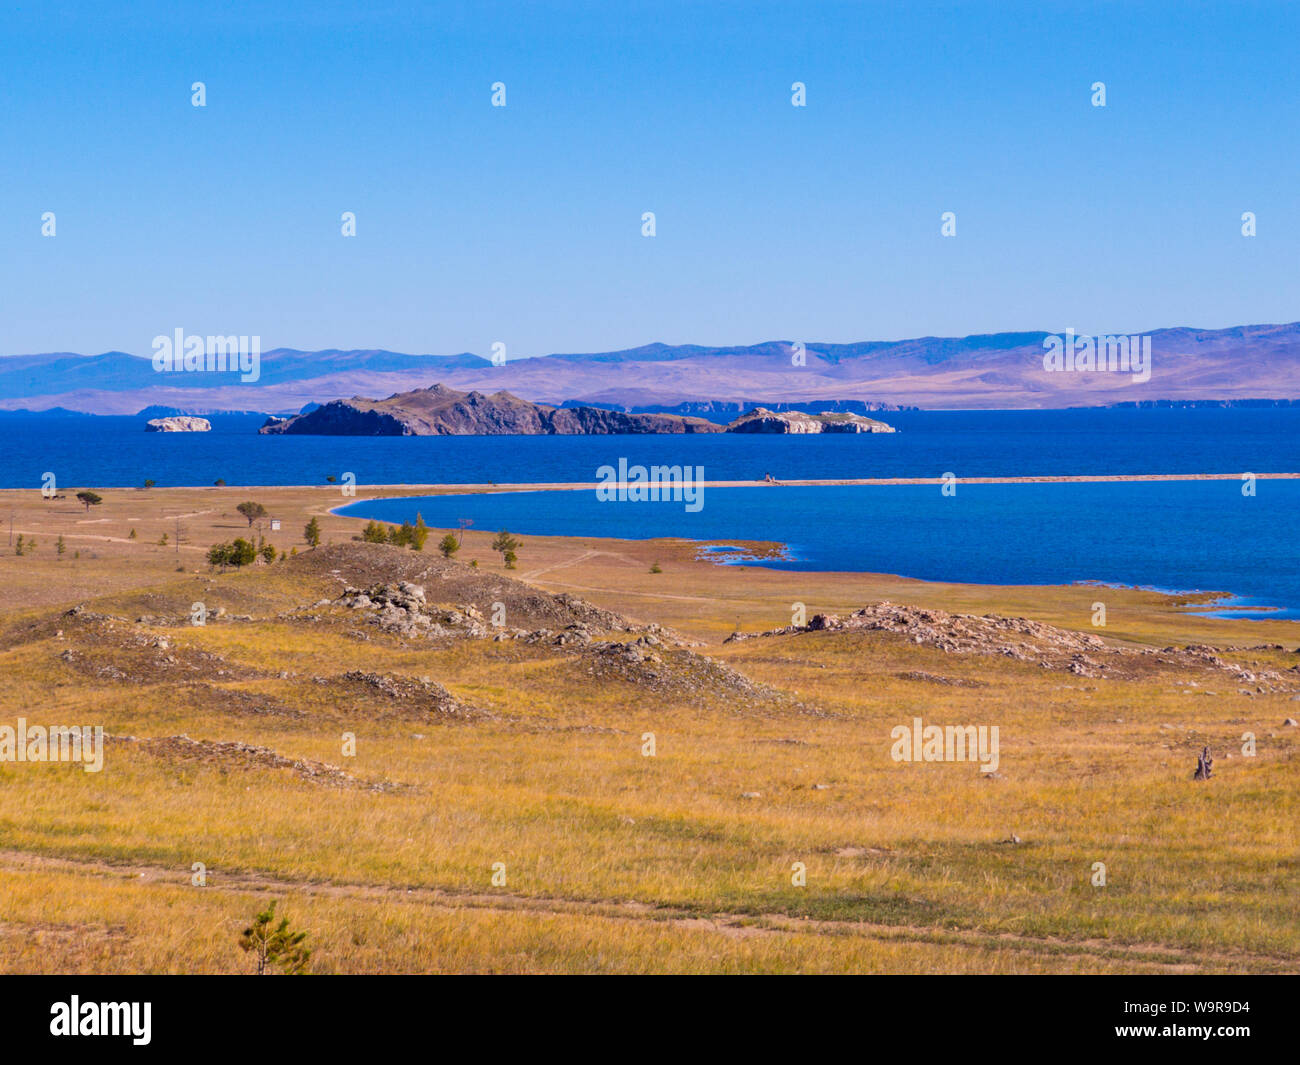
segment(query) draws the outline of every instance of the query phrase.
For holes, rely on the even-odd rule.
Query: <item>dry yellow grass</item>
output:
[[[999,658],[947,653],[888,634],[806,634],[721,643],[727,634],[789,625],[792,604],[842,613],[883,598],[964,613],[1018,615],[1089,633],[1092,602],[1108,602],[1107,640],[1120,647],[1283,645],[1287,649],[1221,651],[1246,668],[1291,671],[1300,632],[1295,622],[1232,622],[1191,617],[1157,594],[1078,588],[997,588],[933,584],[865,574],[811,574],[702,564],[691,544],[525,538],[518,578],[703,640],[698,650],[785,694],[734,703],[590,675],[581,656],[541,644],[396,639],[329,607],[318,624],[281,616],[339,592],[325,553],[237,573],[209,574],[202,551],[247,529],[234,506],[252,497],[284,522],[275,545],[298,550],[307,517],[319,516],[328,542],[347,543],[359,524],[327,513],[341,498],[326,489],[108,490],[93,512],[30,492],[0,494],[37,553],[0,556],[0,723],[101,724],[117,741],[98,775],[71,766],[0,763],[0,968],[9,971],[231,971],[245,966],[236,933],[268,897],[312,934],[318,971],[633,972],[651,971],[1104,972],[1295,971],[1299,959],[1296,730],[1281,725],[1298,707],[1285,692],[1244,693],[1225,675],[1165,666],[1127,679],[1094,679]],[[1001,768],[991,780],[970,763],[905,765],[890,760],[890,729],[913,718],[1001,728]],[[418,715],[338,681],[349,670],[435,680],[484,715],[460,721]],[[183,734],[198,740],[243,742],[293,758],[339,765],[355,781],[339,788],[222,753],[195,759],[137,741]],[[501,573],[488,533],[469,532],[461,560],[478,559],[482,576]],[[183,624],[192,601],[254,620]],[[1219,757],[1212,782],[1191,782],[1196,750],[1208,742]],[[74,604],[127,620],[108,629],[59,615]],[[189,536],[178,552],[155,543],[181,513]],[[372,547],[377,568],[405,555]],[[1257,735],[1257,755],[1241,754],[1243,732]],[[1107,865],[1107,886],[1092,886],[1094,862]],[[190,885],[193,863],[207,867],[206,886]],[[655,733],[656,756],[642,756],[643,733]],[[356,756],[343,754],[343,733],[356,734]]]

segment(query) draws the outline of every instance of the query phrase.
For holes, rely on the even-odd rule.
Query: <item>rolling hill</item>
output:
[[[800,365],[796,347],[786,340],[727,347],[655,344],[614,352],[566,353],[510,361],[500,366],[470,353],[447,356],[405,354],[378,349],[306,351],[280,348],[263,353],[259,381],[243,385],[234,373],[155,373],[150,359],[114,351],[92,356],[63,353],[0,356],[0,409],[63,407],[102,414],[133,413],[145,406],[295,412],[306,404],[348,395],[381,395],[413,391],[439,381],[458,390],[509,391],[538,403],[587,405],[621,409],[671,407],[686,403],[776,404],[794,397],[812,402],[850,401],[941,408],[1047,408],[1161,401],[1227,401],[1300,398],[1300,323],[1209,330],[1181,327],[1151,332],[1152,373],[1143,383],[1124,372],[1047,372],[1043,366],[1045,332],[1015,332],[952,338],[931,337],[843,344],[807,342]]]

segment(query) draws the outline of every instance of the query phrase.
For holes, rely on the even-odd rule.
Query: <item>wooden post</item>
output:
[[[1211,778],[1213,759],[1209,747],[1205,746],[1202,752],[1198,758],[1197,768],[1194,774],[1194,780],[1207,780]]]

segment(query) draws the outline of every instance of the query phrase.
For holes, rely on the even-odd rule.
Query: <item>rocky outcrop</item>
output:
[[[994,656],[1086,677],[1132,678],[1163,669],[1200,669],[1237,683],[1255,685],[1255,692],[1238,689],[1245,694],[1296,691],[1296,681],[1273,669],[1250,669],[1222,658],[1216,648],[1203,645],[1135,649],[1111,646],[1094,634],[1065,629],[1022,617],[955,614],[932,608],[923,608],[881,601],[847,615],[815,614],[805,623],[759,633],[733,633],[725,642],[806,633],[887,633],[948,654]]]
[[[634,414],[591,407],[558,408],[548,417],[549,431],[556,434],[644,434],[709,433],[722,431],[722,427],[701,418],[655,413]]]
[[[238,741],[195,740],[184,734],[142,739],[132,736],[105,736],[108,743],[137,745],[151,755],[170,762],[199,764],[224,772],[232,769],[247,770],[269,770],[288,769],[301,778],[312,783],[335,787],[357,787],[376,792],[389,792],[402,789],[402,785],[387,781],[371,781],[360,779],[331,764],[309,759],[295,759],[281,755],[273,749]]]
[[[439,384],[426,389],[396,394],[380,401],[359,397],[327,403],[316,409],[287,419],[272,417],[259,430],[264,434],[391,436],[440,435],[567,435],[590,434],[700,433],[720,432],[722,428],[702,419],[663,414],[634,414],[589,407],[558,408],[529,402],[503,391],[488,395],[476,391],[460,392]]]
[[[657,624],[637,625],[618,615],[593,606],[578,598],[564,593],[546,597],[565,615],[573,619],[560,630],[543,627],[528,629],[495,624],[472,604],[439,605],[430,601],[423,586],[405,580],[392,584],[375,585],[364,590],[348,586],[334,603],[358,612],[382,630],[402,637],[515,640],[530,644],[585,647],[591,645],[597,634],[603,632],[640,633],[642,643],[683,645],[687,642],[680,635]],[[512,613],[534,614],[526,608]]]
[[[144,428],[149,432],[206,432],[211,430],[211,424],[207,419],[194,416],[172,416],[149,420]]]
[[[789,434],[830,433],[891,433],[896,431],[893,427],[881,421],[850,412],[832,411],[810,414],[799,411],[788,411],[776,412],[763,407],[756,407],[727,426],[725,431],[731,433],[766,433]]]

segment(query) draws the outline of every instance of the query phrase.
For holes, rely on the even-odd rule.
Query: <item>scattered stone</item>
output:
[[[357,670],[352,670],[338,677],[313,676],[314,683],[335,687],[343,683],[381,694],[389,699],[412,703],[411,710],[418,714],[431,713],[440,717],[463,718],[482,715],[483,712],[467,705],[453,695],[443,686],[427,677],[416,679]]]
[[[196,762],[226,768],[255,769],[289,769],[304,780],[335,787],[357,787],[380,792],[399,790],[402,786],[385,781],[379,782],[364,781],[349,774],[339,767],[310,759],[292,759],[281,755],[269,748],[236,741],[195,740],[184,734],[137,740],[133,737],[104,737],[108,742],[137,744],[154,755],[178,761]]]
[[[945,653],[996,656],[1089,677],[1116,677],[1140,671],[1143,660],[1163,666],[1198,667],[1223,672],[1239,683],[1257,685],[1257,691],[1295,691],[1295,680],[1273,670],[1251,671],[1221,658],[1219,649],[1206,645],[1137,650],[1109,646],[1095,634],[1068,630],[1022,617],[953,614],[939,609],[914,607],[881,601],[846,615],[816,614],[804,626],[790,626],[759,633],[733,632],[725,642],[804,633],[891,632],[916,645],[932,647]]]

